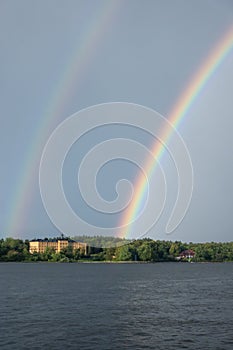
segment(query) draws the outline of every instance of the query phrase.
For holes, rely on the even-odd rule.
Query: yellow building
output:
[[[72,247],[73,251],[78,249],[82,251],[86,256],[88,253],[88,247],[87,243],[77,242],[67,238],[58,238],[56,239],[43,239],[45,240],[39,239],[33,240],[29,242],[29,252],[32,254],[36,252],[37,253],[44,253],[47,248],[51,248],[52,249],[57,253],[61,252],[64,248]]]

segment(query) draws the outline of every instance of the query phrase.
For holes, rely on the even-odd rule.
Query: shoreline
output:
[[[190,261],[192,262],[184,261],[68,261],[63,261],[65,262],[57,261],[0,261],[0,265],[3,264],[16,264],[14,263],[21,264],[155,264],[168,263],[195,264],[218,264],[233,263],[233,261],[202,261],[196,262]]]

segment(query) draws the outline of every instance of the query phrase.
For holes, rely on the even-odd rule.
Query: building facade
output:
[[[89,246],[85,243],[81,242],[77,242],[67,238],[59,238],[55,239],[41,239],[31,240],[29,243],[29,251],[31,254],[36,253],[44,253],[48,247],[49,248],[52,249],[57,253],[61,252],[64,249],[71,247],[73,251],[78,250],[82,251],[84,255],[87,255],[89,251]]]
[[[189,260],[193,258],[194,258],[195,254],[195,252],[193,250],[189,249],[187,250],[182,251],[179,255],[178,260],[188,259]]]

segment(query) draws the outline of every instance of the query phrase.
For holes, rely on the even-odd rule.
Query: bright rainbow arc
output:
[[[193,77],[185,90],[181,95],[169,114],[168,121],[176,128],[190,109],[212,76],[220,65],[221,65],[225,58],[230,52],[233,46],[233,28],[232,26],[210,54]],[[133,227],[133,223],[137,216],[141,207],[141,203],[147,189],[147,181],[145,181],[144,175],[140,175],[135,185],[136,191],[133,201],[124,214],[120,224],[121,229],[122,231],[122,226],[130,225],[131,230]],[[145,172],[148,176],[150,178],[156,166],[156,162],[160,160],[165,150],[165,146],[157,140],[153,146],[151,152],[154,155],[155,161],[151,162],[148,161],[145,165]],[[161,138],[168,143],[170,138],[173,135],[166,129],[164,129]],[[131,232],[120,232],[118,236],[125,237],[129,236]]]
[[[67,105],[72,93],[82,84],[86,71],[90,65],[94,57],[97,49],[107,34],[109,29],[114,21],[122,3],[121,1],[116,1],[112,0],[105,3],[104,6],[100,7],[98,12],[89,22],[83,36],[82,44],[78,46],[72,54],[70,59],[66,64],[65,69],[60,79],[45,111],[38,129],[35,132],[33,144],[25,160],[22,173],[19,179],[17,188],[9,202],[11,203],[7,229],[12,235],[17,235],[17,227],[19,223],[23,223],[26,219],[27,208],[29,208],[33,195],[35,177],[38,178],[38,171],[40,154],[42,151],[41,146],[44,136],[54,123],[59,115],[61,115]]]
[[[73,54],[71,59],[67,64],[67,68],[62,75],[48,107],[44,115],[43,120],[35,135],[35,140],[25,161],[20,179],[19,184],[10,203],[15,203],[11,207],[9,215],[9,221],[8,230],[12,233],[17,233],[17,225],[21,222],[25,220],[26,213],[32,198],[34,174],[37,177],[38,163],[37,154],[41,152],[40,148],[41,140],[47,129],[49,129],[66,105],[73,87],[77,84],[77,78],[80,84],[90,61],[93,57],[96,49],[103,37],[109,23],[113,20],[121,2],[109,1],[107,8],[101,8],[95,20],[91,21],[87,31],[83,40],[83,45],[79,46]],[[177,127],[182,119],[188,111],[208,81],[230,51],[233,44],[233,28],[231,28],[221,40],[195,75],[184,92],[179,99],[172,110],[169,119],[170,123]],[[119,226],[124,226],[133,221],[137,214],[143,197],[146,190],[146,182],[144,182],[144,177],[139,177],[136,186],[137,190],[135,196],[135,200],[126,212]],[[156,142],[152,149],[155,159],[159,160],[165,150],[163,145]],[[145,168],[148,174],[152,174],[155,165],[152,163],[146,163]],[[166,130],[164,130],[165,139],[168,141],[170,136]],[[127,231],[124,235],[128,235]]]

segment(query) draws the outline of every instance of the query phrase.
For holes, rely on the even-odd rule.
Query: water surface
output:
[[[103,350],[128,349],[220,349],[233,349],[233,263],[202,264],[195,263],[107,264],[100,263],[92,264],[32,263],[0,263],[0,350],[63,349]]]

